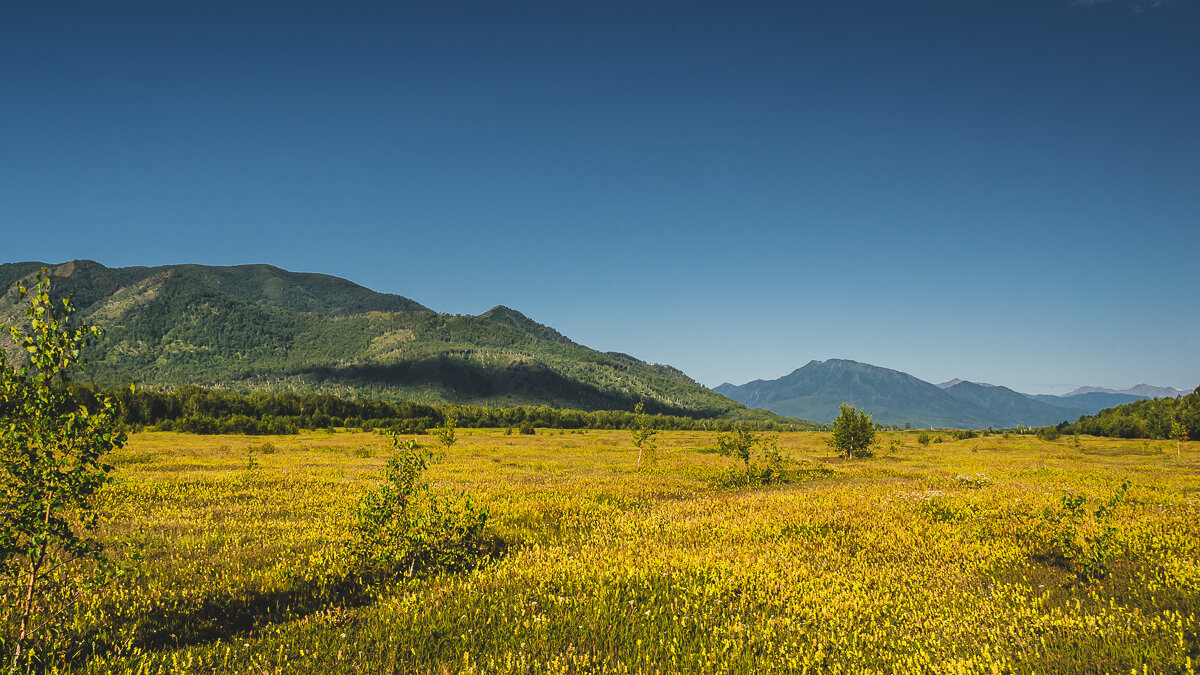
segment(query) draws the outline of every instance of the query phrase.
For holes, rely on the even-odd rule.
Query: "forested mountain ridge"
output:
[[[498,306],[478,316],[441,314],[402,296],[378,293],[338,277],[290,272],[266,265],[215,267],[196,265],[111,268],[86,260],[56,265],[33,262],[0,264],[0,323],[13,323],[19,316],[14,285],[47,266],[55,297],[73,296],[81,317],[105,331],[102,340],[91,348],[88,378],[103,385],[179,386],[189,384],[225,387],[236,390],[317,392],[386,399],[489,405],[544,405],[585,410],[628,409],[642,399],[648,411],[684,415],[759,418],[773,414],[750,409],[704,387],[670,366],[649,364],[627,355],[591,350],[509,308]]]
[[[884,424],[966,428],[1044,426],[1079,418],[1085,410],[1051,406],[1004,387],[954,380],[937,386],[896,370],[848,360],[831,359],[824,361],[813,361],[785,376],[771,381],[758,380],[742,385],[723,384],[715,390],[748,405],[765,408],[779,414],[822,422],[831,421],[838,415],[841,402],[852,403],[867,411],[875,421]]]

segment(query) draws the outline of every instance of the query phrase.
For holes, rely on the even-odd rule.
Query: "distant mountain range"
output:
[[[1151,397],[1120,393],[1092,392],[1091,393],[1071,394],[1060,396],[1042,394],[1034,395],[1029,395],[1032,399],[1055,406],[1077,410],[1084,410],[1086,414],[1094,414],[1104,409]],[[1170,394],[1171,398],[1177,394]]]
[[[902,372],[848,360],[833,359],[825,361],[813,361],[783,377],[771,381],[758,380],[742,385],[722,384],[713,390],[752,407],[760,407],[784,415],[828,423],[836,417],[841,403],[852,403],[867,411],[875,421],[885,424],[910,424],[919,427],[986,428],[1009,428],[1024,424],[1033,427],[1057,424],[1116,405],[1145,397],[1132,394],[1096,390],[1066,396],[1026,395],[1005,387],[955,379],[935,386]]]
[[[104,330],[104,338],[91,349],[88,377],[101,384],[161,387],[193,384],[247,391],[319,392],[386,399],[497,405],[541,405],[589,410],[630,409],[642,399],[648,411],[682,415],[760,419],[774,414],[750,409],[699,384],[675,368],[645,362],[621,353],[603,353],[587,348],[510,308],[498,306],[479,316],[443,315],[405,297],[376,292],[335,276],[291,272],[266,265],[215,267],[196,265],[114,268],[82,260],[54,266],[35,262],[0,264],[0,324],[21,322],[14,284],[49,266],[54,296],[72,295],[81,317]]]
[[[1168,387],[1159,387],[1146,384],[1140,384],[1128,389],[1122,390],[1116,390],[1107,388],[1086,386],[1080,387],[1064,396],[1073,397],[1088,394],[1100,393],[1106,394],[1130,395],[1140,398],[1149,398],[1176,397],[1190,393],[1189,391],[1180,390]]]
[[[1005,387],[959,380],[933,385],[902,372],[847,360],[814,361],[782,378],[707,389],[673,367],[647,363],[622,353],[594,351],[508,307],[498,306],[478,316],[441,314],[403,296],[379,293],[334,276],[291,272],[266,265],[219,267],[196,265],[114,268],[83,260],[56,265],[33,262],[0,264],[0,324],[22,321],[13,284],[48,266],[55,297],[73,296],[80,316],[104,330],[104,338],[90,349],[88,377],[99,384],[167,387],[192,384],[246,391],[323,392],[353,397],[491,405],[541,405],[588,410],[629,409],[641,399],[651,412],[737,419],[775,419],[775,414],[826,423],[834,420],[843,401],[861,406],[881,424],[973,428],[1052,425],[1147,396],[1178,395],[1178,390],[1140,385],[1124,392],[1084,387],[1067,396],[1023,395]],[[6,335],[0,335],[0,348],[12,349]]]

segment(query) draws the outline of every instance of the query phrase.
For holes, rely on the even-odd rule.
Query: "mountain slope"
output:
[[[714,390],[749,406],[765,408],[779,414],[822,422],[830,422],[837,416],[841,402],[852,403],[867,411],[875,421],[885,424],[911,423],[916,426],[971,428],[1030,426],[1040,426],[1078,418],[1084,411],[1058,408],[1031,399],[1007,388],[955,380],[939,385],[934,385],[898,371],[853,361],[835,360],[814,361],[784,377],[770,381],[757,380],[740,386],[724,384]]]
[[[1189,392],[1168,387],[1153,386],[1143,383],[1127,389],[1121,390],[1099,387],[1080,387],[1064,396],[1069,397],[1093,393],[1124,394],[1136,396],[1142,398],[1176,397],[1188,394]]]
[[[1076,420],[1087,412],[1081,409],[1054,406],[1032,399],[1025,395],[1002,386],[986,385],[965,381],[961,381],[943,390],[950,395],[979,407],[988,415],[989,425],[1002,428],[1015,427],[1022,424],[1033,427],[1052,425],[1064,421]]]
[[[1084,414],[1095,414],[1101,410],[1143,399],[1146,397],[1130,394],[1095,392],[1060,396],[1042,394],[1030,396],[1035,400],[1055,406],[1084,411]]]
[[[916,426],[985,427],[992,424],[986,412],[971,404],[954,397],[934,385],[898,371],[848,360],[831,359],[826,361],[813,361],[784,377],[771,381],[758,380],[739,386],[724,384],[714,390],[749,406],[762,407],[782,415],[796,416],[821,422],[830,422],[838,415],[840,403],[848,402],[865,409],[875,421],[885,424],[911,423]]]
[[[398,400],[484,404],[528,404],[587,409],[628,409],[643,398],[649,411],[691,415],[759,417],[763,415],[701,386],[673,367],[649,364],[623,354],[606,354],[589,349],[511,309],[500,306],[478,316],[442,315],[402,296],[378,293],[336,277],[290,272],[266,265],[211,267],[196,265],[111,268],[87,260],[49,266],[54,296],[74,295],[80,315],[106,332],[92,350],[88,375],[100,384],[121,385],[130,382],[151,386],[206,385],[246,390],[315,391]],[[0,322],[10,322],[18,315],[12,284],[35,273],[42,263],[0,264],[0,282],[9,290],[0,296]]]

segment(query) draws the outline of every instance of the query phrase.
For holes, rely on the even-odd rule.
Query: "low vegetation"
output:
[[[1184,441],[1178,457],[1174,443],[1080,437],[1080,445],[1013,434],[921,445],[917,432],[880,432],[874,458],[849,460],[836,456],[827,433],[781,433],[774,437],[791,478],[764,487],[722,486],[719,478],[740,460],[719,455],[716,432],[661,431],[655,463],[638,469],[629,431],[541,430],[531,435],[459,427],[455,444],[420,473],[432,493],[459,505],[462,492],[487,513],[480,553],[461,565],[426,565],[397,555],[399,573],[365,588],[355,583],[361,507],[393,481],[384,474],[396,448],[385,435],[338,430],[269,437],[136,433],[112,455],[118,479],[99,492],[100,536],[113,556],[141,551],[141,573],[87,593],[63,619],[54,649],[41,655],[46,670],[62,673],[321,673],[771,672],[1190,672],[1200,660],[1200,444]],[[430,436],[397,436],[397,445],[441,446]],[[1074,563],[1090,555],[1104,573],[1089,573]]]

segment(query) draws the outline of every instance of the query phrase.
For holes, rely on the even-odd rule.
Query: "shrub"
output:
[[[436,493],[420,478],[429,465],[432,453],[412,440],[400,441],[397,435],[390,434],[395,454],[384,468],[384,482],[378,489],[365,493],[358,509],[354,540],[350,549],[351,563],[359,577],[366,581],[392,578],[401,574],[435,570],[454,571],[470,569],[478,565],[484,550],[484,530],[488,516],[487,508],[476,506],[466,493],[446,495]]]
[[[1035,436],[1040,440],[1049,442],[1057,440],[1060,436],[1060,433],[1056,427],[1049,426],[1038,428],[1035,432]]]
[[[455,429],[456,430],[457,419],[453,415],[448,415],[445,419],[444,423],[436,429],[435,435],[445,448],[450,448],[457,440]]]
[[[782,482],[786,482],[786,461],[778,450],[778,440],[776,436],[765,436],[753,433],[741,427],[736,427],[731,432],[719,435],[717,453],[740,460],[744,463],[742,469],[730,469],[718,479],[718,483],[727,487],[742,487],[759,486]]]
[[[1087,508],[1088,498],[1082,494],[1075,496],[1065,492],[1060,498],[1059,509],[1044,509],[1042,519],[1051,527],[1051,553],[1054,558],[1074,572],[1079,580],[1089,582],[1106,577],[1109,573],[1109,564],[1121,551],[1115,537],[1117,530],[1110,522],[1114,510],[1123,501],[1130,486],[1129,480],[1124,480],[1110,499],[1097,505],[1094,509]]]
[[[931,443],[931,438],[929,434],[923,431],[918,434],[917,439],[918,443],[923,446],[927,446]]]
[[[853,459],[855,452],[862,456],[869,456],[869,447],[874,443],[876,436],[876,431],[874,423],[866,411],[856,410],[855,406],[843,403],[840,408],[841,412],[833,424],[832,446],[840,453],[845,455],[847,459]]]

